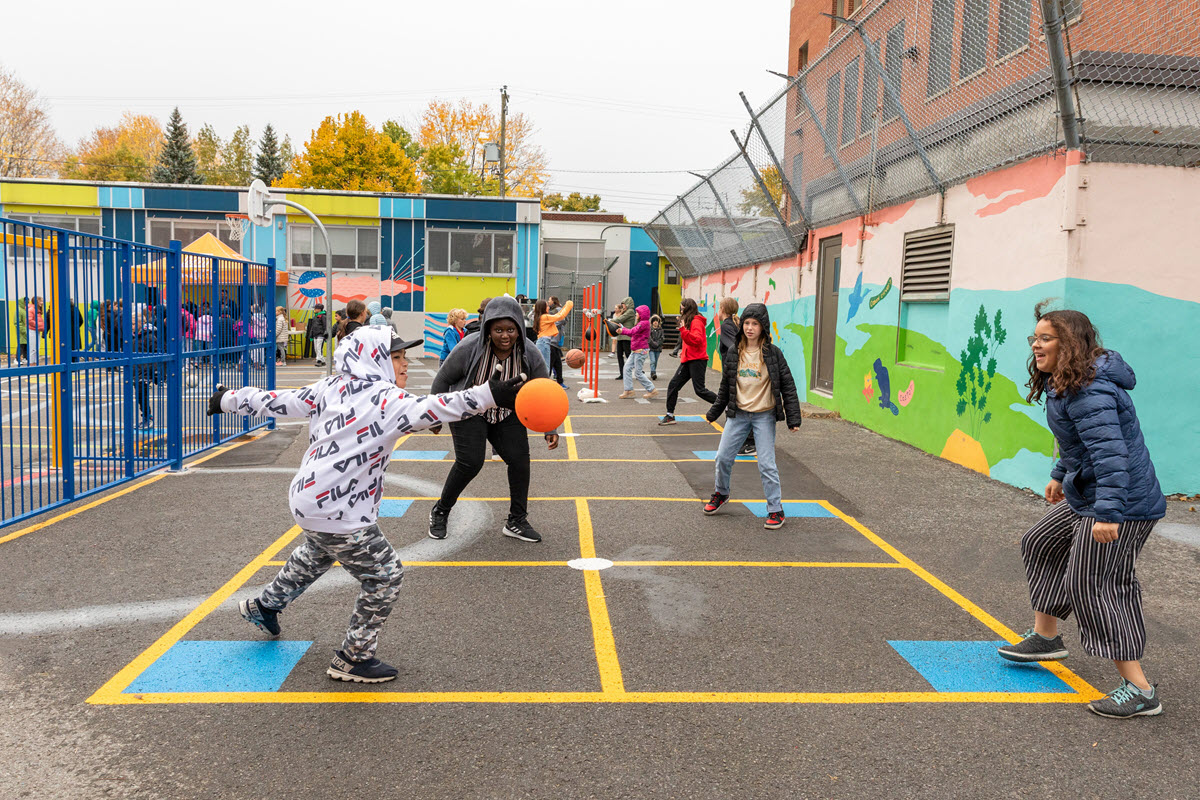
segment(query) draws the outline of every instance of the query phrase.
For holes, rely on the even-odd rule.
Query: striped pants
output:
[[[1092,536],[1093,518],[1078,515],[1065,501],[1060,501],[1022,537],[1021,548],[1030,588],[1033,610],[1066,620],[1073,610],[1077,615],[1083,649],[1091,655],[1114,660],[1141,660],[1145,645],[1145,633],[1140,586],[1135,573],[1135,560],[1157,520],[1126,521],[1120,524],[1116,542],[1098,544]]]

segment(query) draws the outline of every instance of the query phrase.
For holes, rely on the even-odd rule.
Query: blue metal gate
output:
[[[0,218],[0,252],[5,270],[0,285],[0,528],[164,467],[180,468],[185,458],[271,423],[266,418],[206,417],[207,402],[217,382],[234,389],[248,384],[274,388],[274,264],[183,252],[179,241],[166,248]]]

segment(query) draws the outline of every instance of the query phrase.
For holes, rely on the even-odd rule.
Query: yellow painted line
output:
[[[904,565],[893,562],[751,562],[729,561],[614,561],[613,566],[652,567],[735,567],[758,568],[865,568],[904,569]]]
[[[425,703],[552,704],[573,703],[640,704],[689,703],[700,704],[727,703],[750,704],[872,704],[959,703],[1023,704],[1036,703],[1080,704],[1088,701],[1075,693],[934,692],[855,692],[833,693],[808,692],[524,692],[398,692],[382,689],[376,691],[284,692],[220,692],[117,694],[98,700],[93,696],[88,703],[119,705],[224,703]]]
[[[587,432],[585,433],[574,433],[572,437],[563,437],[567,438],[590,437],[620,437],[643,438],[679,437],[714,436],[714,432],[676,433],[635,433],[615,432],[611,433]],[[440,434],[410,434],[417,437],[432,437]],[[540,438],[542,434],[531,433],[529,438]],[[723,428],[717,427],[717,433],[721,432]],[[718,423],[710,423],[716,427]],[[565,429],[564,433],[572,433]]]
[[[564,433],[569,435],[565,437],[567,446],[568,460],[575,461],[579,460],[579,456],[571,421],[569,414],[564,420]]]
[[[599,570],[584,570],[585,589],[592,625],[595,649],[601,681],[601,686],[603,694],[624,693],[624,686],[616,650],[614,637],[608,613]],[[586,500],[578,499],[576,503],[578,521],[581,558],[592,558],[596,557],[590,512]]]
[[[717,432],[723,433],[723,426],[718,423],[714,421],[709,423]]]
[[[3,544],[39,530],[125,495],[167,477],[168,473],[164,472],[148,477],[134,484],[41,522],[0,537],[0,544]],[[195,466],[264,436],[266,433],[251,434],[251,438],[224,446],[213,452],[193,461],[184,462],[186,467]]]
[[[714,459],[701,459],[697,458],[683,459],[632,459],[610,458],[578,458],[577,462],[632,463],[666,463],[705,462],[712,463]],[[434,459],[430,458],[418,458],[414,459],[399,459],[402,461],[411,463],[422,462],[453,463],[453,459],[449,458]],[[560,457],[558,458],[531,458],[530,462],[563,462],[571,459]],[[504,461],[494,461],[485,460],[485,465],[489,463],[504,464]],[[744,460],[738,463],[753,463]]]
[[[548,502],[585,500],[590,501],[643,501],[668,502],[703,503],[707,498],[644,497],[600,496],[559,496],[555,497],[529,497],[528,501]],[[510,502],[511,497],[462,497],[459,502]],[[441,499],[437,496],[387,496],[382,499],[393,500],[429,501]],[[787,503],[810,503],[821,504],[826,501],[814,500],[794,500],[788,499],[780,502]],[[730,499],[728,503],[762,502],[761,498],[756,500],[752,499]],[[805,518],[793,518],[794,521]]]
[[[287,531],[221,587],[107,682],[86,701],[91,704],[104,704],[120,702],[121,693],[143,672],[195,627],[198,623],[231,596],[267,562],[302,532],[298,524]]]
[[[408,434],[400,437],[397,441],[393,449],[394,451],[399,450],[401,445],[414,434]],[[434,434],[428,434],[432,436]]]
[[[564,561],[461,561],[457,562],[451,561],[403,561],[404,567],[436,567],[440,566],[451,567],[508,567],[545,566],[564,567],[568,566],[568,562]],[[284,565],[286,561],[270,561],[262,563],[264,567],[270,566],[275,567]],[[337,561],[334,566],[338,566]]]
[[[901,564],[1008,642],[1013,643],[1020,641],[1021,637],[1008,627],[913,561],[854,518],[844,513],[827,501],[816,501],[853,528]],[[1042,662],[1043,666],[1062,680],[1088,702],[1105,696],[1059,662]]]

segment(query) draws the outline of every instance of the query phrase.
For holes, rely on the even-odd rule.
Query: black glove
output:
[[[208,406],[207,415],[211,416],[223,413],[221,406],[221,402],[225,394],[231,391],[221,384],[217,384],[214,392],[210,397]]]
[[[515,400],[518,392],[526,380],[526,375],[523,373],[516,377],[508,380],[502,380],[498,378],[492,378],[489,382],[489,388],[496,403],[497,407],[510,410],[514,408]]]
[[[717,418],[721,415],[721,411],[713,407],[706,414],[706,420],[711,423],[711,422],[715,422]]]

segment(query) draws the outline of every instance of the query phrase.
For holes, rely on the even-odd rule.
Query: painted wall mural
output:
[[[1045,409],[1025,402],[1029,349],[1024,337],[1033,330],[1033,306],[1047,298],[1059,298],[1059,306],[1085,311],[1098,326],[1105,346],[1120,352],[1139,377],[1132,395],[1164,492],[1200,493],[1200,469],[1193,455],[1200,447],[1200,426],[1179,423],[1195,417],[1190,401],[1200,389],[1200,349],[1194,346],[1200,325],[1200,275],[1177,275],[1180,262],[1200,251],[1198,226],[1157,225],[1155,236],[1138,238],[1140,251],[1115,233],[1128,210],[1132,170],[1142,170],[1138,215],[1177,219],[1184,196],[1200,196],[1200,173],[1170,168],[1088,164],[1088,227],[1069,234],[1063,230],[1064,160],[1047,155],[948,189],[942,209],[934,196],[877,212],[864,232],[856,219],[815,232],[811,246],[801,256],[687,280],[682,292],[713,312],[724,295],[769,306],[774,342],[781,347],[802,390],[812,385],[817,265],[811,259],[822,239],[842,235],[842,284],[839,288],[832,398],[807,389],[807,402],[836,410],[844,418],[1004,482],[1041,493],[1054,460],[1055,443],[1045,423]],[[951,291],[947,302],[901,302],[899,287],[905,233],[938,226],[939,218],[955,226]],[[710,317],[710,348],[715,349],[716,333]],[[1147,191],[1157,181],[1171,190]],[[1165,282],[1157,265],[1176,277]],[[858,263],[859,237],[863,240],[863,259]]]

